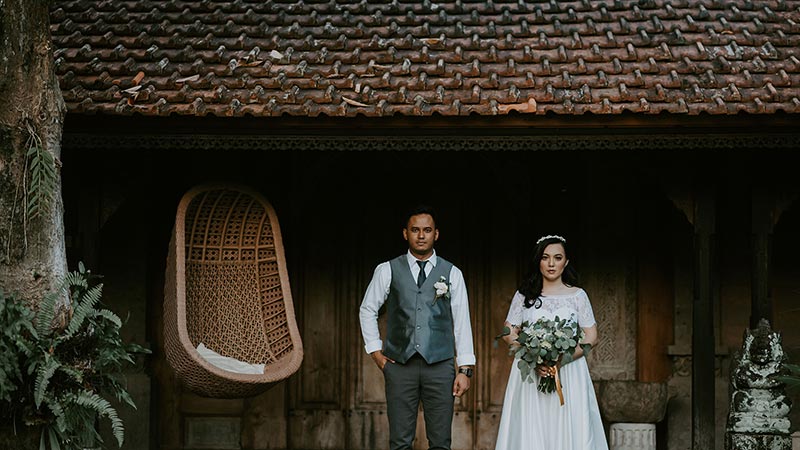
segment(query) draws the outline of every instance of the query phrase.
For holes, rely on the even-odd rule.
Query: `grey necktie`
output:
[[[418,288],[422,286],[426,279],[425,268],[427,261],[418,261],[420,260],[416,261],[420,268],[420,270],[417,278],[417,282]]]

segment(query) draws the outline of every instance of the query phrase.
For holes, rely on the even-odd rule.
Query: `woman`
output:
[[[496,450],[604,450],[608,449],[593,387],[583,350],[579,345],[574,354],[562,356],[557,368],[563,390],[565,404],[561,406],[558,394],[538,392],[537,385],[542,377],[554,376],[555,367],[537,366],[535,382],[522,381],[516,360],[512,365],[506,392],[496,446]],[[529,278],[525,279],[513,298],[505,324],[512,332],[503,338],[513,347],[521,325],[525,321],[532,323],[542,317],[552,319],[557,316],[576,321],[585,333],[582,343],[594,345],[598,338],[596,324],[587,294],[576,285],[577,277],[567,258],[566,240],[559,236],[544,236],[537,241],[534,258],[539,264]]]

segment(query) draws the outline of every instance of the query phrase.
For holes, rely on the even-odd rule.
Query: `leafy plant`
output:
[[[783,367],[788,370],[788,374],[777,377],[780,381],[786,384],[787,387],[791,389],[800,389],[800,365],[790,364],[783,364]]]
[[[46,212],[53,200],[57,187],[57,181],[56,162],[52,154],[44,149],[41,140],[31,124],[27,123],[29,137],[27,142],[28,150],[26,156],[30,179],[25,193],[26,197],[26,211],[28,219],[32,220],[42,213]]]
[[[41,427],[40,450],[78,450],[101,443],[102,439],[95,426],[98,419],[110,420],[112,433],[120,447],[124,439],[124,426],[109,399],[113,398],[135,408],[135,404],[123,384],[120,373],[126,364],[135,364],[134,355],[150,351],[138,345],[124,343],[120,335],[122,320],[113,312],[99,307],[103,286],[97,282],[99,277],[90,273],[81,263],[77,272],[69,273],[59,291],[47,295],[41,300],[36,313],[12,296],[0,293],[0,327],[3,331],[0,337],[0,420]],[[66,295],[71,299],[71,309],[65,311],[58,301]]]

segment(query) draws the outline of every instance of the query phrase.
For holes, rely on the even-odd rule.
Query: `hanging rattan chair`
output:
[[[190,190],[180,201],[170,245],[166,271],[164,310],[164,334],[167,359],[180,378],[190,390],[207,397],[228,398],[247,397],[261,393],[298,370],[303,357],[302,343],[297,328],[278,221],[273,208],[259,193],[242,187],[218,186],[202,186]],[[247,374],[232,372],[213,365],[197,351],[201,343],[222,355],[246,363],[264,365],[263,373]]]

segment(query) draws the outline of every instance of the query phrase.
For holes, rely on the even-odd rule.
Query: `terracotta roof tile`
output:
[[[510,113],[603,114],[635,113],[714,114],[800,112],[800,0],[640,0],[636,3],[619,0],[420,0],[166,0],[56,0],[51,16],[56,62],[65,100],[71,112],[108,114],[254,116],[349,116],[506,114]]]

